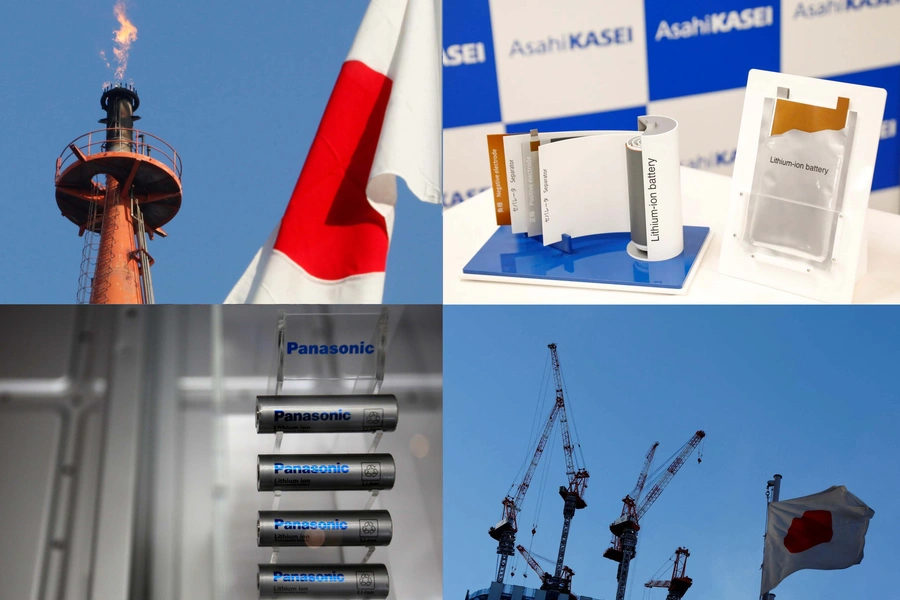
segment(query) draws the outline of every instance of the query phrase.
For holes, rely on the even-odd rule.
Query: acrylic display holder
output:
[[[760,194],[740,194],[749,197],[743,239],[751,248],[764,250],[751,253],[751,257],[797,271],[809,272],[811,267],[799,261],[808,261],[813,264],[819,264],[823,270],[829,270],[834,259],[833,248],[840,245],[842,212],[830,206],[820,206],[792,199]]]
[[[274,374],[270,378],[268,395],[276,395],[314,393],[319,394],[374,394],[379,392],[384,376],[385,352],[388,333],[389,311],[388,306],[368,312],[326,313],[301,314],[280,310],[276,329],[277,343]],[[373,432],[368,454],[375,452],[383,435],[382,431]],[[284,433],[280,431],[274,434],[275,439],[272,454],[280,454]],[[273,494],[271,511],[279,508],[282,492],[276,489]],[[372,490],[363,510],[371,509],[378,495],[379,490]],[[272,547],[270,564],[277,564],[280,547]],[[370,545],[361,563],[366,563],[376,548]]]
[[[887,94],[883,89],[779,73],[751,70],[748,77],[733,176],[719,262],[720,273],[822,302],[848,303],[853,300],[855,282],[867,271],[865,229],[871,188]]]
[[[570,287],[618,290],[633,290],[670,294],[685,294],[708,246],[711,235],[708,227],[684,226],[684,250],[681,255],[666,261],[650,262],[636,259],[628,253],[627,248],[631,240],[630,232],[600,234],[573,238],[565,235],[562,243],[544,246],[540,237],[530,238],[523,234],[513,234],[508,226],[500,226],[463,269],[463,279]]]

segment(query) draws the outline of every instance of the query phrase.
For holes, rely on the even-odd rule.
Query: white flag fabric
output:
[[[804,497],[769,503],[762,576],[761,595],[771,591],[787,576],[801,569],[831,570],[848,568],[861,562],[869,522],[875,512],[843,486],[834,486],[822,492]]]
[[[229,303],[381,303],[397,193],[396,176],[402,177],[413,194],[425,202],[440,203],[441,110],[440,57],[437,13],[440,2],[429,0],[371,0],[333,91],[283,217],[224,302]]]

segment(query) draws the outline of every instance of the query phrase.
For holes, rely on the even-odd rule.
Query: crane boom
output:
[[[576,473],[573,455],[573,450],[568,425],[568,421],[564,405],[563,386],[556,344],[554,343],[547,345],[551,353],[552,368],[556,389],[556,403],[560,408],[560,417],[563,446],[565,457],[568,478],[571,486]]]
[[[499,525],[490,531],[498,530],[502,527],[508,527],[515,533],[517,529],[516,515],[521,509],[526,493],[529,488],[535,472],[559,413],[560,403],[556,402],[548,417],[542,434],[535,449],[529,466],[514,496],[507,495],[503,501],[504,510],[502,519]]]
[[[508,557],[512,555],[517,531],[517,514],[521,510],[525,496],[528,490],[555,423],[564,405],[561,397],[557,395],[556,401],[547,418],[544,428],[536,446],[528,468],[522,480],[517,488],[515,496],[507,495],[503,500],[503,514],[500,522],[496,526],[489,528],[489,535],[498,541],[497,554],[501,556],[497,568],[496,581],[502,583],[504,579]]]
[[[666,487],[684,464],[686,460],[697,447],[705,436],[705,432],[701,430],[696,432],[692,438],[687,442],[678,455],[670,464],[661,478],[651,489],[636,510],[637,521],[639,522],[641,518],[658,498]]]
[[[537,445],[529,467],[523,479],[518,488],[516,496],[513,501],[517,511],[520,509],[523,501],[546,445],[555,422],[562,408],[562,404],[557,400],[549,415],[543,431]]]
[[[549,578],[549,574],[543,570],[543,569],[534,557],[520,544],[516,546],[516,548],[520,554],[524,557],[528,565],[538,574],[542,581],[546,581],[547,578]]]
[[[552,343],[548,345],[551,353],[552,367],[556,389],[556,405],[560,407],[560,419],[564,452],[567,468],[568,488],[560,487],[559,493],[564,500],[563,515],[564,519],[554,576],[557,580],[563,577],[565,553],[572,519],[576,509],[584,508],[586,504],[583,498],[589,478],[589,472],[583,468],[576,468],[572,443],[565,406],[562,378],[556,344]]]
[[[640,496],[643,490],[649,470],[655,455],[659,443],[657,440],[651,447],[645,457],[645,461],[635,486],[631,493],[627,495],[634,500],[637,500]]]

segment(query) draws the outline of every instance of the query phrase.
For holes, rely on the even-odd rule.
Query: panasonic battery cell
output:
[[[387,490],[393,487],[396,473],[394,460],[390,454],[322,454],[318,455],[259,455],[257,466],[258,491],[376,490]]]
[[[354,395],[305,395],[257,396],[256,419],[257,432],[261,434],[278,432],[293,433],[335,433],[344,432],[395,431],[397,424],[399,411],[396,396],[389,394]]]
[[[391,543],[392,535],[392,520],[389,512],[384,510],[367,510],[363,511],[259,511],[258,516],[258,547],[289,546],[314,547],[327,546],[385,546]]]
[[[273,565],[259,565],[257,581],[260,599],[300,598],[349,598],[354,597],[383,599],[388,597],[390,589],[388,570],[383,564],[361,564]]]

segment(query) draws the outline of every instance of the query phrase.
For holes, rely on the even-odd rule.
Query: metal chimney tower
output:
[[[57,160],[55,181],[57,203],[63,216],[79,226],[79,236],[85,237],[78,296],[79,303],[104,304],[149,304],[154,302],[150,267],[153,261],[147,249],[147,238],[167,235],[161,228],[173,218],[181,206],[182,196],[181,178],[182,164],[174,148],[160,138],[133,128],[140,100],[134,86],[118,83],[105,87],[99,103],[107,115],[100,122],[107,127],[83,135],[69,144]]]

